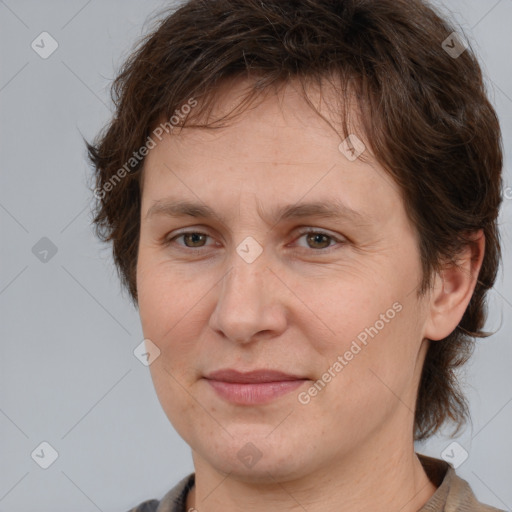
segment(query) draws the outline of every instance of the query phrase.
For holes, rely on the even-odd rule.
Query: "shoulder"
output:
[[[158,506],[160,502],[158,501],[160,500],[153,499],[149,500],[148,500],[141,503],[137,506],[129,510],[128,512],[156,512]]]
[[[504,510],[496,508],[481,502],[477,499],[468,482],[455,474],[454,470],[452,470],[453,473],[450,492],[447,498],[446,507],[447,512],[458,510],[472,512],[504,512]]]
[[[417,454],[427,475],[437,488],[435,492],[425,505],[421,508],[419,512],[504,512],[504,511],[478,501],[468,482],[457,475],[453,467],[445,461],[419,454]]]
[[[186,507],[186,500],[188,492],[194,485],[195,481],[195,473],[191,473],[179,481],[173,488],[169,490],[161,500],[153,499],[147,500],[126,512],[184,512]]]

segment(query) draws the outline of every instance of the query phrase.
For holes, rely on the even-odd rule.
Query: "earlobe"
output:
[[[462,318],[474,291],[482,263],[485,249],[485,237],[481,229],[475,233],[472,241],[457,258],[457,265],[449,264],[443,270],[436,274],[433,288],[430,295],[429,311],[424,330],[424,337],[433,340],[439,340],[444,338],[454,331]]]

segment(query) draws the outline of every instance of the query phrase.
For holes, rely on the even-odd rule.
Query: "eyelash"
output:
[[[300,232],[297,240],[305,235],[312,234],[322,235],[327,237],[341,246],[345,245],[348,242],[345,240],[341,240],[330,234],[324,231],[312,228],[310,228]],[[163,242],[163,246],[169,246],[177,239],[182,237],[186,235],[194,234],[203,235],[212,238],[207,233],[203,233],[199,231],[192,230],[182,232],[169,239],[165,239]],[[192,251],[201,252],[207,249],[207,247],[201,247],[195,248],[183,246],[180,246],[180,249],[187,251]],[[331,246],[323,249],[310,249],[314,252],[319,253],[327,253],[331,251],[335,246]],[[300,249],[309,249],[303,247]]]

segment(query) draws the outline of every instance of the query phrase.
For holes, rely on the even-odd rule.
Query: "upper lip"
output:
[[[254,370],[247,372],[242,372],[232,369],[223,369],[212,372],[205,376],[206,379],[214,380],[233,383],[259,383],[284,381],[301,380],[305,380],[305,377],[285,373],[277,370],[263,369]]]

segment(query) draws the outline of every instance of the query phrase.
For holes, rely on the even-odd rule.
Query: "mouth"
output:
[[[296,389],[309,380],[302,376],[288,374],[280,371],[263,369],[246,372],[238,372],[237,370],[228,369],[220,370],[209,374],[204,378],[207,382],[218,395],[225,400],[238,405],[252,405],[268,403]]]

